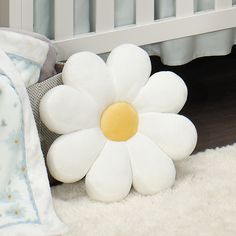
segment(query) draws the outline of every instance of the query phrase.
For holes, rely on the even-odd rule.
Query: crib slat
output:
[[[114,29],[114,0],[94,0],[94,5],[93,9],[95,9],[94,16],[93,15],[94,20],[95,30],[97,32],[103,32],[108,31]]]
[[[33,31],[33,0],[10,0],[9,3],[9,27],[13,28],[26,30],[29,31]]]
[[[189,16],[193,14],[194,5],[194,1],[192,0],[176,0],[176,17],[182,17]]]
[[[232,0],[215,0],[215,8],[216,10],[220,9],[224,9],[227,8],[232,7]]]
[[[154,21],[154,0],[136,0],[136,24],[139,25],[150,23]]]
[[[22,0],[22,29],[30,31],[33,31],[33,14],[34,10],[33,5],[33,0]]]
[[[9,27],[19,29],[21,29],[22,16],[21,7],[21,0],[9,0]]]
[[[9,2],[7,1],[2,1],[0,0],[0,27],[3,27],[1,26],[5,27],[9,26]]]
[[[58,40],[65,39],[73,37],[74,31],[74,11],[73,7],[74,5],[74,1],[72,0],[56,0],[55,3],[55,11],[54,15],[55,25],[55,39]]]

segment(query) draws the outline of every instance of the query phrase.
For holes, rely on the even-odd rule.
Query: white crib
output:
[[[52,41],[59,49],[59,60],[65,60],[72,54],[79,51],[86,50],[92,51],[96,53],[104,53],[109,51],[116,46],[123,43],[133,43],[139,45],[145,45],[185,37],[236,27],[236,6],[233,7],[232,0],[215,0],[215,10],[194,13],[194,0],[176,0],[176,16],[169,18],[158,20],[154,20],[154,0],[136,0],[135,10],[136,24],[114,28],[114,0],[93,0],[94,6],[93,18],[94,32],[87,33],[78,35],[74,35],[74,0],[55,0],[54,13],[54,38]],[[0,25],[15,28],[33,31],[34,25],[34,11],[33,0],[0,0]]]

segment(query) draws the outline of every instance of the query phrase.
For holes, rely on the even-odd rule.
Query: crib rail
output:
[[[96,53],[101,53],[109,51],[116,46],[123,43],[134,43],[138,45],[143,45],[158,42],[215,31],[229,28],[236,27],[236,8],[232,6],[232,0],[215,0],[215,10],[194,14],[194,0],[176,0],[176,17],[154,21],[154,0],[136,0],[136,24],[134,25],[117,28],[114,28],[114,0],[95,0],[95,32],[90,33],[73,37],[73,31],[66,35],[66,31],[62,34],[64,28],[69,28],[69,24],[67,25],[58,24],[59,28],[55,27],[55,43],[61,50],[63,52],[60,59],[65,59],[67,58],[76,51],[90,50]],[[54,21],[59,22],[61,18],[66,18],[68,14],[73,15],[73,6],[69,5],[66,13],[64,10],[64,16],[58,15],[58,20],[56,16]],[[55,3],[59,5],[57,7],[64,8],[63,3],[61,6],[62,0]]]
[[[134,43],[138,45],[143,45],[158,42],[215,31],[229,28],[236,27],[236,7],[232,5],[232,0],[215,0],[215,10],[209,11],[194,13],[194,0],[176,0],[176,16],[159,20],[154,20],[154,0],[136,0],[136,24],[117,28],[114,27],[114,0],[93,0],[93,18],[92,24],[94,32],[78,35],[74,35],[74,0],[55,0],[55,6],[54,19],[55,23],[54,28],[54,38],[53,42],[60,50],[59,60],[66,60],[70,55],[78,51],[88,50],[97,53],[102,53],[107,52],[116,46],[122,43]],[[9,0],[9,11],[8,22],[10,27],[16,28],[20,28],[33,31],[33,0]],[[1,2],[5,0],[0,0],[0,10],[1,8]]]
[[[22,29],[30,31],[33,31],[33,15],[34,11],[33,6],[33,0],[0,0],[0,26],[4,26],[18,29]]]

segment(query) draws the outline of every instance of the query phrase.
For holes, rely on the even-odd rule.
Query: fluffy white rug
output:
[[[55,206],[59,215],[64,222],[70,227],[70,231],[66,236],[168,236],[236,236],[236,144],[234,145],[207,151],[193,155],[191,159],[177,164],[177,170],[178,174],[176,183],[173,188],[154,196],[142,196],[132,191],[126,199],[118,203],[106,204],[93,201],[88,198],[85,192],[84,183],[58,186],[52,189]]]

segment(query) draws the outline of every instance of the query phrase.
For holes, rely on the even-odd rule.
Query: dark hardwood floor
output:
[[[160,71],[167,70],[173,71],[183,78],[188,88],[189,93],[186,105],[180,113],[191,119],[194,123],[197,129],[199,137],[197,147],[195,152],[202,151],[208,148],[212,148],[219,147],[236,142],[236,47],[234,47],[231,54],[226,56],[206,57],[197,59],[185,65],[172,67],[163,65],[158,57],[151,57],[153,68],[153,73]]]

